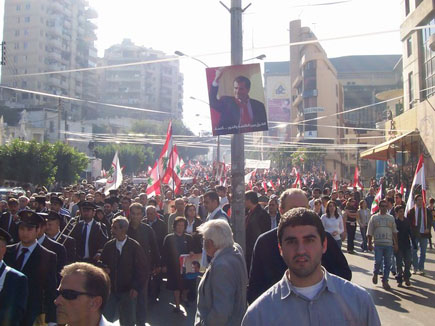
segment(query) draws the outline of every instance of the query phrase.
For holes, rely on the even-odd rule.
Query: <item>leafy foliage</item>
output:
[[[55,179],[59,182],[63,184],[70,184],[78,180],[81,172],[86,169],[88,163],[88,159],[84,153],[78,152],[72,147],[61,142],[56,142],[58,143],[53,144],[53,148],[55,160],[54,164],[57,168]]]

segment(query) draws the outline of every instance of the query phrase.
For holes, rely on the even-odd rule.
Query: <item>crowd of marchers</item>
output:
[[[357,254],[360,250],[374,252],[373,284],[377,284],[380,275],[383,288],[390,291],[389,279],[395,278],[398,286],[412,286],[412,274],[425,274],[426,251],[431,242],[435,199],[428,199],[428,206],[424,207],[422,194],[412,194],[415,204],[405,215],[406,195],[384,184],[381,198],[375,198],[379,185],[374,179],[367,191],[346,185],[334,185],[320,172],[304,176],[305,181],[297,186],[291,174],[284,171],[270,177],[270,182],[261,182],[258,175],[246,185],[245,202],[245,244],[234,242],[233,231],[234,218],[231,213],[232,191],[230,180],[215,180],[211,175],[199,174],[188,184],[184,184],[175,195],[170,186],[164,186],[159,194],[148,196],[146,184],[135,184],[127,178],[118,189],[106,193],[91,183],[83,182],[50,192],[43,186],[8,195],[0,203],[0,325],[90,325],[111,325],[118,320],[120,325],[145,325],[150,310],[157,305],[172,305],[174,314],[181,314],[189,305],[196,306],[195,325],[311,325],[381,325],[372,297],[363,288],[351,282],[352,274],[342,248],[350,254]],[[163,287],[173,292],[172,302],[163,302],[159,296]],[[361,241],[355,241],[357,229],[361,234]]]

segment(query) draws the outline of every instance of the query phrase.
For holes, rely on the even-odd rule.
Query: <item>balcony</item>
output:
[[[50,60],[53,60],[58,62],[61,61],[61,55],[59,53],[52,51],[54,52],[48,52],[48,54],[47,55]]]

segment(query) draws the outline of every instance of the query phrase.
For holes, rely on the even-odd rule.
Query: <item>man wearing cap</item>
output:
[[[8,211],[3,213],[0,217],[0,228],[2,228],[6,231],[12,236],[12,240],[14,243],[18,242],[18,216],[17,214],[19,209],[19,205],[18,200],[14,198],[10,198],[8,201]]]
[[[56,254],[46,249],[37,242],[37,237],[43,218],[36,213],[29,210],[19,212],[19,222],[18,233],[20,242],[7,247],[7,252],[4,258],[6,264],[20,271],[27,276],[29,293],[26,312],[21,326],[32,326],[37,317],[41,314],[45,313],[45,322],[52,326],[56,321],[56,315],[54,301],[56,294],[57,277],[56,272]]]
[[[19,325],[26,309],[28,293],[27,277],[20,272],[8,266],[3,262],[3,258],[6,252],[6,246],[11,240],[11,236],[4,230],[0,228],[0,304],[0,325],[17,326]]]
[[[37,239],[38,243],[47,249],[55,253],[57,257],[57,268],[58,284],[60,281],[60,273],[63,268],[66,264],[66,255],[67,257],[66,249],[63,245],[51,239],[45,234],[47,227],[47,219],[48,213],[38,213],[42,217],[42,221],[38,232]]]
[[[107,238],[103,231],[100,223],[94,220],[95,211],[96,207],[94,203],[89,201],[84,201],[80,206],[80,213],[83,220],[77,223],[70,235],[76,240],[77,251],[76,252],[78,261],[98,261],[99,257],[104,246],[108,239]]]
[[[52,196],[50,199],[50,205],[51,203],[50,210],[55,212],[61,215],[62,216],[64,221],[61,223],[61,227],[63,227],[65,226],[67,221],[71,218],[71,214],[68,210],[63,208],[63,199],[57,196]]]
[[[38,196],[36,196],[35,199],[36,205],[37,205],[35,209],[36,212],[46,213],[48,210],[46,207],[46,197],[42,195]]]
[[[47,221],[45,233],[49,237],[53,240],[65,246],[67,256],[66,259],[66,264],[70,264],[76,261],[76,243],[75,239],[71,237],[66,234],[61,234],[60,225],[61,217],[57,212],[50,211],[47,216]]]

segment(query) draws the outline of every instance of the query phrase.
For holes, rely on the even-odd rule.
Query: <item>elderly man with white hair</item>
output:
[[[243,252],[241,248],[233,239],[233,235],[229,224],[223,220],[211,220],[198,227],[198,231],[203,237],[205,250],[208,256],[212,257],[211,262],[200,282],[198,290],[197,307],[195,326],[201,325],[206,326],[218,325],[239,326],[246,310],[246,292],[248,279],[246,265]]]

